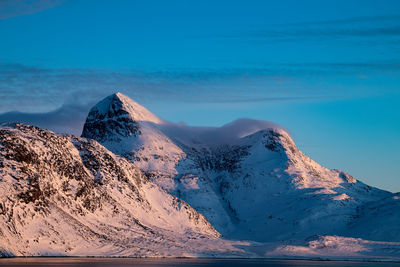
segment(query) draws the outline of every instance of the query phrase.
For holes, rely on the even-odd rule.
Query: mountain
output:
[[[158,125],[162,124],[165,122],[156,116],[139,104],[120,93],[116,93],[104,99],[92,108],[89,113],[83,128],[82,137],[88,138],[96,140],[105,146],[111,151],[135,162],[141,169],[163,171],[170,174],[173,168],[179,160],[183,152],[179,147],[160,131]]]
[[[316,257],[332,259],[380,259],[400,260],[400,193],[395,194],[366,185],[343,171],[324,168],[299,150],[285,129],[271,122],[240,119],[220,127],[194,127],[165,121],[123,94],[117,93],[105,98],[90,110],[81,137],[57,134],[51,131],[18,123],[7,123],[0,126],[0,256],[118,256],[151,257]]]
[[[203,239],[214,240],[218,238],[219,234],[204,217],[183,201],[171,195],[147,179],[143,173],[127,160],[110,152],[96,141],[72,136],[62,136],[49,131],[22,124],[7,124],[0,127],[0,215],[0,250],[3,254],[20,255],[107,255],[154,256],[183,255],[187,254],[201,255]],[[190,246],[188,244],[197,242],[202,243]]]
[[[310,236],[325,234],[369,239],[383,241],[400,241],[400,227],[393,223],[399,219],[399,213],[389,211],[382,207],[389,206],[400,212],[400,202],[395,194],[366,185],[344,172],[325,168],[311,159],[297,148],[290,136],[282,127],[271,123],[242,119],[219,128],[207,127],[192,127],[166,122],[124,95],[117,93],[106,98],[91,109],[81,136],[95,139],[112,151],[126,158],[139,168],[154,182],[175,196],[184,200],[205,216],[210,223],[221,233],[224,238],[253,240],[261,242],[306,238]],[[388,226],[376,228],[372,231],[364,231],[368,224],[365,218],[372,218],[375,223],[388,222],[394,227]],[[378,209],[384,211],[385,216],[380,216]]]

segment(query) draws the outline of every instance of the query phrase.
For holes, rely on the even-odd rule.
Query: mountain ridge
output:
[[[59,255],[84,255],[86,248],[93,253],[101,253],[103,243],[115,248],[120,247],[133,254],[146,255],[138,251],[148,246],[157,246],[157,240],[167,239],[160,247],[160,251],[168,251],[168,247],[178,247],[184,245],[184,239],[200,239],[203,235],[209,239],[216,239],[219,235],[204,217],[183,201],[172,196],[153,183],[128,161],[110,152],[94,140],[70,136],[63,136],[32,126],[20,124],[1,125],[0,132],[0,183],[2,194],[0,201],[0,237],[0,246],[16,255],[41,255],[49,253]],[[147,253],[154,256],[159,252],[150,249]],[[15,248],[15,240],[20,240],[20,244]],[[176,243],[170,238],[177,238]]]
[[[0,255],[39,256],[51,255],[72,256],[199,257],[303,257],[320,255],[329,258],[359,258],[400,259],[400,228],[397,223],[400,219],[400,195],[366,185],[345,172],[323,167],[298,149],[286,130],[275,123],[245,119],[241,119],[220,127],[196,127],[171,123],[161,119],[139,104],[119,92],[100,101],[89,113],[81,137],[62,135],[32,126],[16,123],[0,125],[0,203]]]
[[[241,120],[236,127],[235,122],[220,128],[200,128],[177,125],[163,121],[159,124],[153,122],[139,121],[138,128],[143,130],[142,136],[133,136],[117,141],[110,139],[102,143],[112,151],[117,146],[120,150],[115,152],[125,157],[148,175],[156,183],[172,194],[183,199],[206,217],[223,236],[229,238],[250,239],[254,238],[254,232],[258,232],[257,241],[277,240],[318,234],[318,231],[333,234],[350,234],[346,232],[347,224],[356,224],[357,212],[368,200],[374,201],[389,197],[391,193],[365,185],[343,171],[324,168],[300,151],[296,146],[288,133],[280,126],[272,123]],[[289,199],[310,204],[314,208],[302,207],[307,212],[299,214],[286,214],[275,207],[288,207],[295,210],[293,204],[288,202]],[[322,221],[325,217],[338,221],[333,231],[329,225],[324,227]],[[285,234],[279,234],[272,231],[268,234],[261,234],[267,228],[276,229],[279,224]],[[207,135],[220,140],[220,144],[211,141],[207,142]],[[242,203],[251,203],[251,209]],[[265,207],[264,203],[271,203],[271,207]],[[280,218],[276,223],[273,218]],[[259,123],[253,127],[254,122]],[[131,146],[126,143],[136,144]]]

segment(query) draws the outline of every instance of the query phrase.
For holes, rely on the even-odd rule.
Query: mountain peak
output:
[[[101,142],[111,136],[115,136],[116,139],[119,136],[125,137],[134,135],[135,136],[140,134],[138,122],[150,122],[158,124],[163,123],[163,120],[152,113],[144,107],[127,96],[119,92],[117,92],[109,96],[108,96],[95,105],[90,111],[86,120],[82,134],[82,137],[85,137],[95,139]]]
[[[95,105],[91,110],[92,111],[96,110],[101,115],[108,117],[114,117],[119,110],[126,111],[131,118],[135,121],[147,121],[157,123],[162,123],[163,121],[143,106],[138,103],[127,96],[119,92],[117,92],[105,98]],[[89,113],[89,116],[94,115],[94,113],[91,114]]]

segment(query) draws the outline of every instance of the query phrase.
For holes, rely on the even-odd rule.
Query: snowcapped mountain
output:
[[[151,180],[172,194],[184,200],[207,218],[215,228],[226,238],[253,240],[262,242],[276,240],[299,239],[322,234],[350,236],[377,240],[400,241],[399,227],[383,227],[364,233],[363,218],[371,212],[370,207],[383,205],[389,201],[391,206],[399,211],[399,202],[392,193],[368,186],[342,171],[326,169],[298,150],[288,133],[280,126],[265,122],[246,120],[239,120],[219,128],[207,127],[192,127],[167,123],[124,95],[118,93],[104,99],[90,111],[82,136],[95,139],[112,151],[125,157],[149,176]],[[117,130],[126,128],[135,125],[131,134]],[[393,221],[398,220],[398,215],[385,213]],[[99,131],[106,131],[106,135],[98,137]],[[375,221],[386,220],[375,216]],[[95,126],[101,124],[101,130]]]
[[[102,255],[105,251],[109,255],[163,255],[187,253],[191,250],[183,249],[188,241],[207,239],[216,239],[219,235],[205,218],[183,201],[169,194],[152,182],[128,161],[114,154],[95,141],[71,136],[61,136],[47,130],[20,124],[11,124],[0,127],[0,215],[0,250],[15,255]]]
[[[284,128],[271,122],[241,119],[220,127],[195,127],[167,122],[126,96],[116,93],[102,100],[90,110],[81,137],[62,135],[32,126],[15,123],[0,125],[0,256],[11,255],[174,256],[302,257],[400,259],[400,194],[395,194],[366,185],[344,172],[325,168],[300,151]]]
[[[159,129],[158,125],[164,124],[164,121],[156,116],[139,104],[120,93],[116,93],[104,99],[91,109],[83,128],[82,137],[84,137],[96,140],[105,146],[111,151],[135,162],[137,166],[144,170],[158,171],[170,174],[174,173],[173,169],[183,154],[183,151],[173,142]]]

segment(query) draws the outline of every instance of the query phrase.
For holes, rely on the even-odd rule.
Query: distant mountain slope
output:
[[[204,217],[183,201],[171,195],[153,183],[128,161],[110,152],[95,141],[71,136],[61,136],[47,130],[20,124],[10,124],[0,126],[0,251],[14,255],[126,255],[153,256],[184,255],[193,252],[193,255],[201,255],[209,250],[219,250],[211,244],[203,245],[204,240],[215,240],[219,235]]]
[[[112,151],[127,158],[143,171],[155,182],[172,194],[183,199],[198,211],[202,213],[224,237],[229,238],[267,241],[305,238],[309,236],[325,234],[367,238],[377,240],[400,241],[399,226],[395,224],[389,227],[381,227],[374,231],[364,232],[367,226],[363,218],[370,216],[376,223],[387,222],[394,223],[399,217],[400,212],[386,212],[383,218],[369,209],[373,206],[389,205],[399,211],[399,200],[392,193],[368,186],[339,170],[330,170],[323,167],[298,150],[291,138],[283,128],[267,122],[240,120],[219,128],[199,128],[172,124],[160,119],[149,111],[124,95],[118,93],[104,99],[90,111],[82,136],[96,139]],[[99,137],[101,131],[108,133]],[[128,128],[132,131],[118,130]]]

